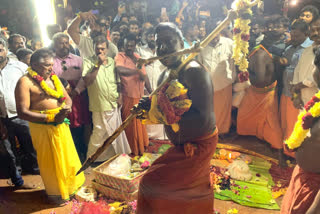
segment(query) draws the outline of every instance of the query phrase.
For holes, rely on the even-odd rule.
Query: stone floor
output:
[[[15,190],[7,184],[8,179],[0,179],[0,214],[19,214],[38,213],[45,214],[54,213],[59,214],[70,213],[71,209],[71,203],[64,206],[58,207],[47,204],[43,184],[39,175],[25,175],[24,178],[26,183],[34,185],[35,189],[31,190]],[[247,149],[275,158],[277,158],[276,154],[272,150],[269,145],[259,140],[254,137],[250,137],[233,135],[221,140],[220,143],[231,145],[235,145]],[[274,211],[245,207],[232,202],[226,201],[214,200],[215,208],[220,211],[221,214],[226,214],[229,209],[237,209],[239,214],[279,214],[279,211]],[[89,184],[93,174],[86,174],[86,184]],[[277,200],[279,206],[281,203],[281,198]]]

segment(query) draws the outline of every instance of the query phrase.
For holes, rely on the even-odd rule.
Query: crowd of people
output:
[[[97,10],[79,13],[69,21],[66,30],[57,24],[46,26],[51,43],[47,48],[36,38],[30,42],[22,34],[0,34],[0,128],[1,134],[0,153],[8,165],[8,174],[12,185],[18,188],[29,188],[21,176],[21,171],[41,175],[48,195],[53,201],[58,198],[67,199],[84,183],[84,174],[75,175],[82,162],[94,153],[131,113],[135,108],[149,112],[160,103],[151,98],[147,98],[170,73],[181,65],[184,56],[167,57],[138,67],[139,58],[161,56],[191,47],[204,39],[221,21],[200,4],[192,4],[187,1],[173,1],[169,8],[162,8],[159,18],[147,20],[142,5],[126,5],[120,2],[116,16],[112,17]],[[213,196],[208,184],[209,166],[217,141],[235,132],[241,135],[251,135],[267,142],[278,152],[280,164],[285,165],[285,155],[295,158],[297,152],[300,156],[282,206],[282,213],[306,213],[310,206],[315,211],[318,204],[313,204],[320,188],[320,172],[316,166],[316,154],[306,165],[302,152],[289,150],[283,143],[291,134],[300,111],[319,90],[319,51],[314,51],[320,44],[320,17],[317,7],[307,5],[293,21],[281,15],[263,16],[262,8],[256,8],[252,19],[249,46],[249,66],[250,82],[240,82],[237,77],[238,69],[233,60],[232,24],[221,32],[208,46],[200,50],[198,57],[183,68],[175,79],[187,88],[191,106],[181,117],[177,131],[168,121],[159,120],[159,124],[145,124],[138,118],[134,119],[112,144],[96,161],[100,163],[118,154],[142,155],[149,145],[149,139],[170,140],[175,146],[153,164],[151,168],[141,181],[138,204],[138,213],[147,213],[167,207],[168,213],[175,213],[183,207],[192,212],[210,213],[213,206]],[[186,174],[196,174],[178,185],[175,179]],[[315,122],[309,141],[317,140],[317,126]],[[310,152],[317,152],[318,145],[308,144]],[[192,167],[195,162],[201,162],[201,167]],[[189,203],[196,198],[196,203]],[[300,204],[300,197],[305,202]],[[303,187],[305,191],[299,192]]]

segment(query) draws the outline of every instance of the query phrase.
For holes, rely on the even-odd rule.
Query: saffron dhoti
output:
[[[141,155],[144,153],[145,149],[149,144],[149,140],[148,135],[146,130],[146,126],[142,124],[141,120],[134,118],[130,124],[126,127],[125,131],[131,150],[134,155]],[[131,113],[130,110],[131,110],[133,106],[139,103],[140,98],[133,98],[122,95],[123,102],[122,113],[122,118],[123,122]]]
[[[313,173],[305,171],[297,165],[296,166],[292,174],[292,177],[287,191],[283,199],[281,209],[281,214],[302,214],[306,213],[312,204],[317,194],[320,190],[320,174]]]
[[[64,123],[60,124],[43,124],[30,122],[29,124],[33,145],[37,153],[37,158],[40,170],[40,174],[44,184],[46,192],[49,196],[56,196],[61,195],[62,200],[68,199],[72,195],[84,184],[85,180],[84,174],[82,173],[76,176],[77,171],[80,169],[81,165],[71,134],[68,124]],[[51,114],[57,114],[61,108],[51,110],[41,112],[39,113]]]
[[[277,81],[267,87],[263,88],[258,88],[251,86],[247,89],[246,94],[243,99],[238,109],[237,126],[237,133],[241,135],[250,135],[255,136],[270,143],[273,148],[279,149],[283,149],[283,138],[278,111],[278,102],[276,90]]]
[[[213,190],[210,186],[210,161],[215,150],[218,139],[217,129],[213,134],[200,138],[190,142],[195,148],[194,154],[188,157],[186,154],[184,145],[180,145],[172,147],[163,155],[154,162],[149,170],[143,177],[140,183],[139,190],[137,210],[137,214],[172,214],[181,213],[185,214],[204,213],[213,213],[213,203],[214,199]]]

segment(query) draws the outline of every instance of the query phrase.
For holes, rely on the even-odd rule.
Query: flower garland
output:
[[[304,106],[304,111],[299,114],[298,119],[296,123],[293,131],[291,135],[285,142],[289,149],[293,150],[294,149],[299,148],[307,136],[313,124],[314,119],[320,116],[320,91],[314,96],[313,96],[311,100]]]
[[[28,70],[28,74],[37,82],[38,82],[40,86],[46,93],[46,94],[55,98],[58,99],[59,102],[62,103],[66,100],[66,98],[63,94],[63,88],[61,83],[59,79],[55,74],[51,74],[51,79],[53,82],[56,89],[56,90],[53,89],[49,87],[42,77],[30,67],[26,70]]]
[[[238,12],[239,17],[235,21],[235,26],[233,30],[234,35],[233,37],[234,43],[233,52],[233,56],[232,56],[235,61],[235,64],[238,65],[240,72],[238,75],[240,82],[243,82],[248,81],[249,77],[248,68],[248,64],[247,56],[249,52],[250,27],[249,24],[251,23],[252,11],[249,5],[251,2],[251,0],[236,0],[233,5],[234,9]]]

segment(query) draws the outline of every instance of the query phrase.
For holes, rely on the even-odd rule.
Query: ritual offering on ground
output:
[[[211,184],[214,188],[216,199],[225,200],[231,200],[242,205],[273,210],[279,210],[280,208],[275,199],[286,193],[286,188],[289,183],[290,173],[293,169],[283,169],[288,178],[282,177],[279,179],[279,173],[282,169],[274,165],[269,161],[262,158],[230,150],[222,149],[217,149],[211,162],[211,172],[210,176],[211,180]]]

